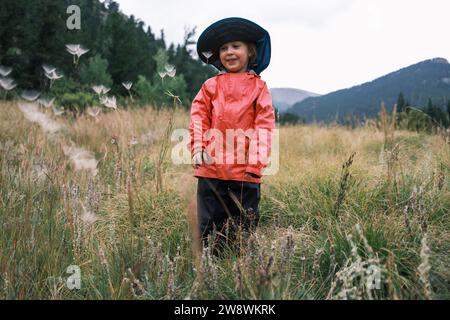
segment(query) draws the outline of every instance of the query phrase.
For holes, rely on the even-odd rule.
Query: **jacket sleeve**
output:
[[[191,106],[190,119],[190,145],[191,155],[206,148],[206,142],[203,138],[204,134],[211,126],[211,103],[210,98],[206,89],[206,84],[203,84],[200,90],[194,99]]]
[[[252,155],[257,161],[251,161],[252,154],[251,156],[252,148],[249,149],[249,162],[247,165],[245,172],[254,174],[261,178],[262,174],[262,170],[267,166],[267,161],[260,161],[265,158],[269,159],[271,148],[271,134],[273,129],[275,129],[275,117],[271,95],[266,83],[264,83],[264,86],[256,101],[254,129],[251,141],[258,141],[256,153]]]

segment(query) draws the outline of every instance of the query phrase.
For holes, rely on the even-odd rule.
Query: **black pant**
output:
[[[208,236],[215,231],[214,242],[220,248],[225,243],[230,246],[238,245],[235,240],[236,232],[241,229],[243,235],[245,236],[257,226],[259,219],[260,183],[253,183],[244,181],[224,180],[210,178],[198,177],[197,198],[197,206],[200,231],[204,245],[208,245]]]

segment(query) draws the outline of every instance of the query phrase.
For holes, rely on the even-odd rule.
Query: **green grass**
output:
[[[38,126],[27,121],[13,103],[1,106],[12,111],[0,114],[0,299],[178,299],[191,298],[214,299],[325,299],[341,297],[367,299],[449,299],[450,188],[449,149],[442,137],[394,131],[394,141],[400,145],[398,159],[390,159],[393,171],[388,172],[386,164],[378,162],[384,133],[368,128],[349,129],[300,126],[281,129],[281,168],[277,175],[264,178],[260,207],[261,219],[258,229],[245,244],[240,255],[230,253],[221,259],[209,256],[207,251],[198,259],[190,219],[195,213],[196,182],[189,165],[174,166],[167,155],[162,166],[163,190],[156,192],[157,163],[163,134],[171,114],[150,109],[106,114],[98,125],[88,118],[57,120],[67,125],[63,132],[53,137],[45,134]],[[93,152],[99,161],[97,177],[85,171],[77,171],[61,149],[69,140]],[[426,293],[418,269],[424,258],[420,256],[422,238],[426,232],[430,249],[428,278],[432,289],[431,297]],[[383,269],[381,290],[369,291],[365,285],[370,265]],[[77,264],[81,270],[81,290],[68,290],[66,268]],[[153,143],[128,146],[127,140],[150,130],[158,137]],[[356,151],[345,191],[341,189],[342,165]],[[174,128],[187,128],[188,113],[177,112],[174,119]],[[95,213],[97,220],[91,223],[82,222],[84,210]],[[424,189],[415,200],[411,199],[413,187]],[[118,145],[111,145],[112,134],[119,138]],[[404,209],[407,204],[409,229],[405,221]],[[359,266],[354,273],[349,266]],[[338,200],[339,212],[334,212]],[[40,165],[46,166],[43,174]]]

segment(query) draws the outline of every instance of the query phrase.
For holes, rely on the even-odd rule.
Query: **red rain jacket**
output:
[[[262,170],[267,164],[267,158],[270,154],[271,146],[271,133],[275,126],[275,118],[271,95],[265,82],[255,73],[250,71],[242,73],[221,73],[207,80],[202,86],[192,103],[190,125],[190,139],[191,155],[204,149],[216,160],[211,164],[204,163],[194,171],[193,176],[261,183]],[[243,141],[244,136],[236,134],[233,139],[234,148],[227,148],[227,141],[231,147],[231,140],[227,140],[227,129],[234,129],[245,133],[245,159],[243,159],[242,152],[237,156],[239,148],[238,138],[240,141],[241,152],[244,146]],[[218,139],[215,134],[209,136],[205,134],[209,129],[214,129],[223,135],[222,139]],[[245,175],[246,172],[256,174],[258,178]],[[264,148],[254,148],[257,145],[264,145]],[[219,148],[223,146],[223,153],[218,152]],[[263,130],[267,134],[259,134]],[[253,148],[249,148],[251,140]],[[221,156],[223,161],[217,161]],[[250,157],[254,160],[249,161]]]

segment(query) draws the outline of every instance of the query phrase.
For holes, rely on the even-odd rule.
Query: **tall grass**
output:
[[[146,109],[111,112],[98,117],[60,118],[56,120],[64,129],[57,135],[47,134],[35,123],[29,122],[14,103],[0,105],[5,112],[0,113],[0,297],[6,299],[375,299],[410,299],[449,298],[450,188],[450,151],[446,140],[437,136],[395,130],[387,112],[379,130],[376,126],[351,129],[339,127],[298,126],[282,128],[280,135],[280,170],[277,175],[264,177],[260,207],[261,221],[257,229],[244,244],[240,254],[231,253],[221,258],[212,255],[210,248],[202,248],[196,226],[196,182],[190,165],[174,166],[166,155],[170,145],[167,138],[172,128],[188,128],[189,114],[179,108],[174,112]],[[98,161],[96,176],[90,171],[78,170],[62,148],[70,141],[93,154]],[[81,290],[68,290],[66,268],[77,264],[81,270]],[[368,287],[374,269],[380,272],[379,290]]]

